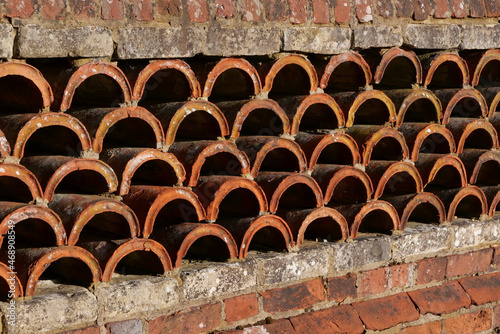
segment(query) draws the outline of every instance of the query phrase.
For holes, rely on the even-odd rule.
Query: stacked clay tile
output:
[[[273,61],[251,63],[246,59],[228,58],[215,63],[168,60],[118,65],[105,62],[90,62],[73,68],[59,69],[54,64],[0,63],[0,77],[7,89],[1,96],[4,112],[0,118],[1,250],[0,276],[10,278],[8,243],[9,229],[16,231],[16,296],[34,295],[40,278],[87,285],[125,274],[163,274],[190,261],[245,258],[249,251],[277,251],[298,249],[307,241],[343,241],[365,233],[403,230],[409,222],[448,224],[457,217],[476,218],[493,217],[499,201],[500,161],[498,135],[500,120],[497,110],[500,99],[500,51],[492,50],[462,58],[459,54],[442,52],[417,57],[415,52],[395,48],[365,57],[353,51],[313,62],[303,55],[285,55]]]

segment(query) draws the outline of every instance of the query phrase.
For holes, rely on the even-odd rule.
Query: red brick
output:
[[[500,328],[500,306],[495,306],[493,310],[493,323],[492,327],[495,328]]]
[[[306,22],[307,20],[307,0],[289,0],[290,20],[291,23],[296,24],[301,24]]]
[[[496,247],[492,249],[495,251],[494,252],[492,260],[492,265],[496,267],[500,267],[500,247]]]
[[[69,331],[60,333],[61,334],[100,334],[100,330],[99,326],[93,326],[87,328]]]
[[[182,16],[182,1],[180,0],[157,0],[156,3],[157,10],[160,15],[168,15],[176,17],[178,17]]]
[[[252,317],[258,314],[258,302],[257,295],[253,294],[238,296],[228,299],[224,300],[225,306],[226,321],[230,323],[236,321]]]
[[[275,312],[305,308],[309,307],[324,300],[324,287],[321,279],[316,279],[287,287],[263,292],[260,293],[263,298],[263,307],[264,311],[273,313]]]
[[[383,330],[394,326],[400,323],[417,320],[419,318],[419,314],[414,305],[406,293],[402,293],[383,298],[371,300],[363,302],[354,303],[353,306],[356,310],[359,316],[365,325],[366,329],[379,330]]]
[[[297,333],[312,333],[316,334],[345,333],[355,334],[364,332],[363,324],[357,315],[352,306],[348,305],[344,305],[318,311],[311,312],[290,318],[290,320],[294,328]]]
[[[32,14],[34,10],[32,1],[30,0],[6,0],[5,6],[6,8],[6,16],[8,17],[29,18]]]
[[[258,326],[247,327],[243,330],[236,330],[222,332],[225,334],[261,334],[265,333],[274,334],[292,334],[296,333],[292,325],[288,319],[281,319],[272,323]]]
[[[123,1],[121,0],[102,0],[101,5],[101,15],[102,19],[107,20],[119,20],[124,19],[124,14]]]
[[[435,0],[435,4],[434,17],[437,18],[447,18],[451,17],[451,9],[450,11],[448,0]]]
[[[254,21],[260,21],[262,17],[262,8],[261,4],[259,0],[243,0],[241,4],[243,13],[242,18],[245,21],[253,22]]]
[[[470,313],[463,314],[459,316],[452,318],[446,319],[444,322],[444,332],[447,334],[471,334],[487,330],[491,328],[492,320],[492,314],[491,309],[484,309],[479,311]]]
[[[500,273],[496,273],[492,274],[466,278],[459,280],[459,282],[468,294],[474,304],[478,305],[500,300]]]
[[[153,19],[153,5],[151,1],[152,0],[130,0],[132,11],[131,13],[133,18],[134,19],[138,21],[152,21]]]
[[[408,327],[404,329],[399,333],[401,334],[441,334],[442,332],[442,323],[439,321],[434,321],[436,322],[432,322],[416,326]]]
[[[417,263],[417,284],[425,284],[429,283],[433,281],[443,281],[446,273],[447,259],[445,256],[440,258],[436,258],[426,259],[422,260]]]
[[[500,16],[500,2],[497,0],[485,0],[486,8],[488,17],[496,17]]]
[[[93,0],[84,1],[78,0],[66,0],[70,11],[73,17],[79,19],[91,19],[95,18],[97,13],[96,4]]]
[[[382,17],[388,19],[393,17],[394,15],[394,10],[393,5],[391,1],[384,0],[380,0],[375,2],[376,6],[377,14]]]
[[[487,16],[486,15],[486,9],[485,5],[484,0],[469,0],[470,10],[470,16],[473,17],[478,18]]]
[[[362,297],[368,296],[381,293],[385,291],[389,288],[388,284],[388,279],[385,268],[379,268],[362,273],[361,276],[359,290],[359,295]]]
[[[329,301],[334,301],[338,303],[342,302],[347,298],[357,298],[356,279],[356,274],[350,274],[345,276],[340,277],[336,277],[328,279],[327,284],[327,295]]]
[[[414,0],[414,19],[417,20],[425,20],[430,16],[431,12],[431,8],[429,4],[428,0]]]
[[[431,313],[436,314],[449,313],[464,307],[469,307],[471,303],[469,296],[467,295],[458,282],[454,281],[442,285],[420,290],[407,292],[408,294],[413,301],[418,307],[421,314]]]
[[[487,271],[490,267],[492,259],[493,251],[492,249],[484,249],[479,251],[458,255],[449,256],[447,266],[446,273],[446,277],[448,278],[465,275],[471,275]]]
[[[211,304],[187,310],[168,316],[162,316],[149,322],[149,334],[181,333],[186,334],[193,333],[197,333],[209,331],[218,326],[219,326],[221,319],[221,303]]]
[[[356,1],[356,15],[359,21],[362,22],[368,22],[373,20],[373,15],[372,9],[370,5],[370,1],[368,0],[360,0],[358,1],[360,2]]]
[[[327,0],[312,0],[312,2],[313,22],[319,24],[325,24],[330,23],[330,9],[329,4]]]
[[[288,17],[287,12],[288,8],[287,7],[287,1],[277,0],[263,0],[264,7],[267,20],[272,21],[286,21]]]
[[[338,23],[346,23],[350,22],[351,16],[351,5],[349,0],[333,0],[335,21]]]
[[[235,5],[236,5],[234,0],[217,0],[216,3],[216,17],[219,18],[232,18],[237,15],[236,14],[236,9]]]
[[[47,0],[40,0],[39,4],[40,6],[40,10],[42,18],[48,20],[60,20],[66,18],[66,5],[64,0],[53,0],[55,1]]]
[[[208,5],[206,0],[190,0],[192,1],[187,1],[187,8],[188,14],[190,21],[199,23],[203,22],[207,22],[209,19],[208,9]]]
[[[413,272],[413,264],[401,264],[399,265],[395,265],[387,268],[391,277],[389,284],[390,289],[398,287],[404,287],[412,285],[411,276],[411,272]]]
[[[452,13],[452,16],[456,18],[463,18],[467,17],[467,5],[464,0],[450,0],[451,9]]]
[[[412,16],[414,7],[413,4],[412,0],[395,0],[394,2],[396,9],[397,17],[404,18],[409,18]]]

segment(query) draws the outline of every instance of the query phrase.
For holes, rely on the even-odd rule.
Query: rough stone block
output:
[[[37,295],[30,299],[15,301],[15,314],[16,312],[15,326],[9,326],[6,322],[3,333],[14,333],[18,334],[29,333],[43,333],[70,328],[91,326],[97,321],[98,308],[96,297],[89,292],[88,289],[76,286],[58,286],[58,288],[49,288],[45,291],[41,288],[37,289]],[[11,305],[7,302],[1,302],[0,309],[4,315],[9,314],[8,309]]]
[[[436,226],[428,224],[409,223],[406,229],[400,234],[392,237],[393,257],[395,260],[400,261],[404,259],[423,257],[427,255],[440,252],[449,248],[451,235],[450,228],[446,226]]]
[[[141,318],[141,316],[151,317],[154,313],[159,313],[178,304],[179,300],[178,283],[175,279],[164,277],[147,277],[139,279],[121,282],[104,283],[99,285],[95,292],[104,322],[111,322],[124,320]]]
[[[485,49],[496,48],[500,47],[500,25],[498,24],[490,25],[483,25],[461,26],[462,32],[462,41],[460,45],[460,49]]]
[[[352,270],[350,269],[364,267],[363,269],[373,268],[391,258],[391,249],[389,237],[382,235],[371,235],[369,236],[361,236],[349,243],[343,243],[333,244],[332,247],[334,250],[334,270],[339,271]]]
[[[406,34],[404,40],[405,44],[415,48],[430,49],[440,49],[455,48],[459,46],[461,42],[460,35],[460,26],[451,24],[449,25],[434,25],[424,24],[420,25],[416,24],[409,24],[406,30]]]
[[[114,48],[112,37],[111,30],[105,27],[93,26],[88,26],[76,28],[52,29],[47,28],[37,25],[27,25],[19,28],[18,39],[19,56],[23,58],[38,58],[69,57],[83,57],[87,58],[94,57],[108,57],[112,56]]]
[[[13,52],[14,40],[15,34],[12,25],[8,24],[0,24],[0,57],[5,58],[12,58],[13,56]]]
[[[279,254],[274,254],[271,256],[260,256],[257,260],[261,280],[258,284],[264,287],[268,287],[282,283],[298,281],[315,277],[324,276],[328,273],[332,252],[329,247],[316,247],[312,248],[304,248],[300,251],[296,253]]]
[[[401,27],[373,26],[359,26],[354,29],[354,47],[357,48],[388,47],[397,46],[401,46],[403,42],[402,31]]]
[[[272,54],[280,51],[281,42],[279,29],[275,28],[259,28],[255,27],[249,28],[229,28],[212,26],[208,28],[206,44],[204,50],[204,54],[208,55],[227,56],[260,55]]]
[[[453,238],[452,247],[458,248],[471,247],[479,245],[497,243],[500,239],[500,220],[496,219],[492,219],[484,221],[465,219],[458,219],[453,222],[452,228],[453,228],[452,232]]]
[[[119,29],[119,41],[117,49],[117,54],[119,58],[124,59],[152,58],[164,58],[191,57],[201,52],[203,47],[204,31],[198,28],[174,28],[139,27],[135,28],[129,28]]]
[[[283,51],[295,51],[311,53],[328,54],[336,54],[348,51],[351,45],[351,30],[348,28],[322,27],[318,28],[310,27],[298,27],[294,28],[288,28],[284,30],[284,40]]]
[[[190,300],[218,296],[218,297],[238,292],[242,292],[254,288],[257,283],[257,265],[254,261],[249,260],[240,262],[220,264],[211,263],[210,265],[203,268],[197,268],[182,270],[180,275],[182,282],[182,289],[185,299]]]

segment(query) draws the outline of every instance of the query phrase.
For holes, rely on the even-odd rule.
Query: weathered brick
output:
[[[406,30],[405,43],[414,48],[431,49],[441,49],[454,48],[458,47],[461,41],[460,36],[460,28],[456,25],[431,25],[409,24]]]
[[[100,330],[99,326],[92,326],[86,328],[68,331],[60,333],[58,334],[100,334]]]
[[[397,17],[404,18],[408,18],[412,17],[413,11],[413,4],[412,0],[394,0],[394,2],[396,9]]]
[[[487,330],[491,328],[492,320],[492,314],[491,309],[484,309],[474,312],[468,313],[455,317],[444,320],[444,330],[446,334],[471,334],[481,332]]]
[[[135,28],[129,28],[119,29],[119,41],[117,49],[118,58],[125,59],[150,58],[179,57],[190,57],[202,52],[203,41],[203,31],[196,28],[167,28],[145,27],[139,27]],[[162,45],[161,49],[157,45]]]
[[[487,49],[496,48],[500,47],[500,25],[497,24],[493,25],[482,25],[462,26],[462,42],[460,46],[461,49]],[[498,229],[496,225],[490,226],[490,230],[494,230],[492,234],[484,233],[485,239],[489,236],[493,237],[496,231],[498,239]],[[485,228],[483,228],[483,232],[486,232]]]
[[[207,1],[205,0],[192,0],[187,2],[187,10],[190,21],[198,23],[205,22],[209,20],[208,7]]]
[[[485,5],[484,0],[469,0],[470,10],[470,16],[473,17],[478,18],[487,16],[486,15],[486,9]]]
[[[369,0],[360,0],[355,2],[356,6],[356,16],[360,22],[368,22],[373,20],[372,9]]]
[[[449,313],[464,307],[469,307],[471,302],[470,298],[468,296],[458,282],[453,281],[439,286],[408,292],[408,294],[413,301],[418,307],[421,314],[431,313],[436,314]]]
[[[34,10],[33,4],[32,0],[6,0],[5,3],[6,16],[13,18],[15,17],[20,18],[29,18],[32,14]]]
[[[373,295],[381,293],[388,289],[388,278],[385,268],[378,268],[373,270],[362,273],[361,275],[359,291],[361,297]]]
[[[96,297],[85,288],[77,286],[61,286],[57,289],[51,289],[44,291],[40,288],[37,289],[37,295],[25,300],[16,300],[15,306],[16,318],[15,327],[4,325],[3,332],[19,334],[30,333],[37,333],[61,331],[68,328],[76,328],[80,327],[89,332],[81,332],[88,334],[92,333],[92,327],[87,328],[90,324],[94,324],[97,320],[98,304]],[[10,313],[7,309],[11,303],[5,302],[0,302],[0,311],[3,315],[1,320],[5,321],[5,315]]]
[[[419,21],[424,20],[426,20],[431,14],[431,7],[428,0],[414,0],[414,19]]]
[[[182,1],[180,0],[157,0],[156,3],[157,10],[160,15],[169,15],[174,17],[178,17],[182,16],[183,7],[182,5]]]
[[[453,17],[458,18],[463,18],[467,17],[467,5],[465,1],[463,0],[450,0],[452,15]]]
[[[447,261],[447,257],[439,257],[437,258],[425,259],[417,262],[417,284],[425,284],[429,283],[433,281],[443,281],[445,277],[446,271]]]
[[[143,332],[143,324],[141,320],[139,319],[135,319],[133,320],[129,320],[118,322],[110,323],[105,326],[109,334],[121,334],[125,333],[130,334],[142,334]]]
[[[0,57],[5,58],[12,58],[13,54],[14,43],[15,33],[12,25],[10,24],[0,24]]]
[[[308,248],[304,247],[299,252],[279,254],[275,254],[268,256],[260,256],[257,260],[262,279],[260,283],[265,288],[288,282],[295,282],[316,277],[325,276],[328,272],[328,268],[331,257],[331,247],[318,247]]]
[[[416,326],[408,327],[402,330],[401,330],[400,334],[441,334],[442,332],[442,323],[439,321],[436,321],[428,323]]]
[[[470,277],[459,280],[459,282],[468,294],[474,304],[478,305],[500,300],[500,273],[495,273],[493,274]]]
[[[335,21],[338,23],[346,23],[350,22],[351,16],[350,18],[351,10],[351,5],[349,0],[332,0],[334,7],[334,11]]]
[[[401,46],[403,42],[403,39],[401,27],[391,26],[383,26],[375,25],[373,26],[359,26],[354,29],[354,47],[358,48],[387,47],[397,46]]]
[[[306,22],[307,20],[307,0],[290,0],[289,3],[290,18],[290,22],[294,24],[301,24]]]
[[[152,21],[153,19],[153,5],[151,1],[152,0],[132,0],[130,2],[132,6],[131,15],[132,13],[132,18],[138,21]]]
[[[182,287],[184,298],[188,300],[195,300],[203,298],[210,298],[216,296],[222,296],[233,293],[240,293],[246,290],[255,288],[257,284],[257,266],[255,261],[246,260],[241,262],[217,264],[217,265],[212,264],[203,268],[190,269],[184,270],[179,274],[182,281]]]
[[[498,1],[494,0],[485,0],[486,8],[488,17],[496,17],[500,16],[500,4]]]
[[[288,18],[287,10],[288,11],[287,1],[275,0],[263,0],[262,3],[264,4],[265,14],[267,20],[272,21],[286,21]]]
[[[205,44],[204,55],[231,56],[240,55],[264,55],[279,52],[281,43],[279,30],[276,28],[263,28],[259,27],[241,28],[227,28],[215,26],[208,27],[206,46]]]
[[[435,0],[435,4],[434,15],[435,18],[447,18],[451,17],[451,9],[450,11],[448,0]]]
[[[388,276],[389,280],[388,281],[388,285],[390,289],[400,287],[407,287],[413,285],[413,280],[415,269],[415,265],[410,263],[411,264],[401,264],[387,267],[386,272]]]
[[[112,55],[114,47],[110,29],[104,27],[88,26],[77,28],[53,29],[46,28],[38,25],[27,25],[19,28],[18,43],[19,53],[20,57],[29,58],[52,57],[103,57]]]
[[[293,327],[289,319],[281,319],[268,324],[257,326],[247,327],[241,330],[234,330],[222,332],[225,334],[262,334],[266,333],[273,334],[295,334],[296,332]]]
[[[284,34],[283,51],[295,51],[311,53],[328,54],[336,54],[344,52],[350,49],[351,43],[351,30],[347,28],[329,27],[296,27],[292,28],[284,28]]]
[[[494,247],[492,248],[494,252],[492,260],[492,265],[496,267],[500,267],[500,247]]]
[[[364,332],[363,324],[357,315],[352,306],[348,305],[344,305],[318,311],[311,312],[290,318],[290,320],[296,332],[301,333],[330,334],[337,333],[346,333],[355,334]]]
[[[500,306],[495,306],[493,309],[493,323],[492,327],[495,328],[500,328]]]
[[[420,258],[424,255],[426,255],[438,253],[449,248],[449,242],[451,238],[451,229],[447,226],[436,226],[428,224],[414,223],[409,223],[406,229],[402,233],[392,237],[393,251],[393,259],[401,261],[410,259],[414,257]]]
[[[419,318],[419,314],[412,302],[406,293],[402,293],[390,296],[383,298],[371,300],[363,302],[354,303],[353,306],[356,310],[359,316],[365,325],[366,329],[379,330],[383,330],[394,326],[400,323],[417,320]]]
[[[328,0],[312,0],[312,8],[313,22],[317,24],[325,24],[330,23],[330,9],[329,5]]]
[[[236,4],[234,0],[217,0],[216,3],[216,18],[222,18],[226,19],[228,18],[232,18],[237,15],[236,14],[236,8],[235,6]]]
[[[240,320],[250,318],[258,314],[258,300],[257,295],[253,294],[246,295],[238,296],[224,300],[225,306],[226,322],[231,323]]]
[[[390,259],[391,253],[390,239],[386,236],[376,235],[378,236],[365,236],[359,237],[350,243],[341,243],[333,244],[335,261],[334,264],[337,271],[351,270],[355,268],[362,268],[371,267],[373,268]]]
[[[104,322],[113,322],[139,318],[144,314],[148,314],[152,316],[156,313],[160,313],[178,304],[179,300],[178,282],[174,279],[163,277],[147,277],[134,280],[98,285],[95,293],[102,306],[102,316]],[[133,299],[133,303],[129,302]]]
[[[260,292],[262,299],[264,311],[272,313],[291,310],[307,308],[317,303],[324,301],[324,287],[321,279],[312,280],[283,288]]]
[[[448,278],[465,275],[471,275],[487,271],[490,267],[491,262],[493,253],[493,249],[484,249],[477,251],[473,252],[459,255],[453,255],[448,257],[448,262],[446,272],[446,277]]]
[[[76,0],[66,0],[71,13],[74,18],[86,20],[95,18],[97,14],[97,9],[96,2],[93,0],[86,1]]]
[[[48,0],[40,0],[40,8],[39,10],[43,19],[50,20],[60,20],[66,18],[66,4],[64,0],[56,0],[52,1]]]
[[[195,334],[210,331],[219,325],[221,320],[221,303],[210,304],[181,311],[173,315],[167,316],[162,316],[149,322],[149,334],[163,334],[172,333]]]
[[[101,3],[101,18],[105,20],[120,20],[126,18],[124,17],[124,13],[123,2],[120,0],[103,0]]]
[[[376,10],[378,15],[384,18],[388,19],[393,17],[394,15],[394,10],[393,5],[391,1],[377,1],[375,2],[376,6]]]
[[[260,21],[262,18],[262,5],[259,0],[243,0],[241,4],[242,8],[242,20],[252,22],[256,21]]]
[[[340,277],[334,277],[327,280],[327,295],[329,301],[334,301],[338,303],[343,302],[347,298],[357,298],[356,278],[356,274],[350,274]]]

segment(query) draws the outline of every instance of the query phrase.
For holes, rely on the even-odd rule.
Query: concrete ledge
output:
[[[294,51],[310,53],[325,54],[337,54],[348,51],[351,46],[351,30],[347,28],[321,27],[320,28],[312,27],[300,27],[298,28],[286,28],[284,31],[283,51]]]
[[[95,26],[86,26],[78,28],[51,29],[37,25],[27,25],[19,28],[18,39],[18,43],[19,57],[25,58],[76,57],[90,58],[91,57],[110,57],[113,55],[114,47],[111,30],[105,27]]]
[[[403,43],[403,35],[401,27],[389,26],[377,26],[359,26],[354,29],[354,47],[363,49],[364,48],[381,48],[386,47],[401,46]]]
[[[406,34],[404,40],[405,44],[415,48],[430,49],[438,49],[457,48],[461,42],[460,27],[454,24],[446,25],[409,24],[406,30]]]
[[[462,41],[459,48],[466,49],[481,49],[500,48],[500,25],[467,25],[461,26],[462,34]]]
[[[205,55],[224,56],[264,55],[280,52],[281,44],[280,30],[272,27],[258,28],[226,28],[216,26],[208,27],[206,44],[203,52]]]
[[[13,52],[15,33],[13,28],[12,25],[8,24],[0,24],[0,57],[5,58],[12,58],[13,56]]]

